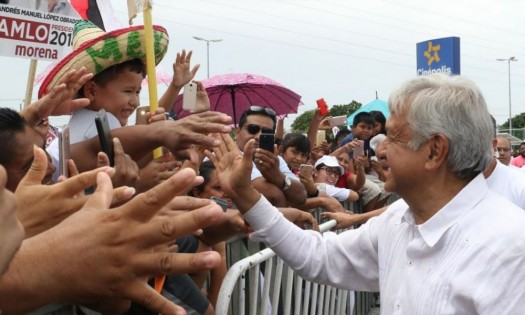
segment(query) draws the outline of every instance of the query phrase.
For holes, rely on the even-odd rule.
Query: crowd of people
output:
[[[173,64],[173,80],[158,102],[159,109],[146,115],[145,124],[134,125],[128,120],[138,106],[142,81],[146,75],[143,32],[139,27],[105,33],[86,20],[75,24],[75,50],[53,69],[41,85],[38,101],[20,111],[0,107],[0,205],[2,209],[0,236],[0,308],[3,314],[212,314],[226,270],[225,241],[234,236],[247,236],[265,243],[306,279],[347,289],[380,292],[382,314],[519,314],[525,312],[524,268],[525,184],[519,158],[511,161],[509,140],[496,136],[495,126],[479,89],[467,78],[437,75],[408,80],[389,97],[390,119],[378,112],[356,114],[350,128],[342,127],[332,139],[318,137],[319,131],[331,130],[330,118],[316,109],[308,132],[284,132],[283,121],[272,108],[254,104],[243,113],[237,125],[232,127],[232,118],[220,112],[206,111],[175,120],[168,116],[182,87],[193,80],[199,66],[191,66],[191,52],[181,51]],[[58,139],[47,142],[49,116],[70,113],[70,159],[62,161]],[[112,160],[101,148],[94,117],[105,109],[113,138]],[[340,233],[319,234],[318,223],[310,210],[323,208],[322,218],[337,220],[337,230],[363,225]],[[155,28],[155,55],[157,64],[166,54],[168,34],[161,28]],[[199,108],[210,107],[208,96],[201,82],[196,82]],[[260,134],[274,134],[273,149],[259,147]],[[360,203],[363,213],[349,212],[341,203]],[[162,155],[154,158],[152,151],[160,146]],[[66,177],[59,165],[65,162],[68,169]],[[400,200],[386,205],[393,194]],[[525,142],[519,147],[525,158]]]

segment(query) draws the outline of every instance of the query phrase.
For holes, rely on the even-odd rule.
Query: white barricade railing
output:
[[[372,294],[360,292],[354,296],[353,292],[319,284],[304,280],[285,264],[271,249],[267,248],[239,261],[232,265],[223,281],[215,310],[217,315],[243,315],[290,314],[299,315],[332,314],[339,315],[366,314],[372,303]],[[320,232],[328,231],[337,224],[333,219],[320,225]],[[260,267],[264,264],[263,273]],[[357,303],[354,309],[354,299]]]

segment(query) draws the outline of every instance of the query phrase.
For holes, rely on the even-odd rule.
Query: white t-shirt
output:
[[[425,223],[417,225],[409,208],[402,200],[394,203],[381,215],[373,218],[359,228],[338,234],[327,232],[323,234],[309,230],[302,230],[284,218],[266,199],[262,198],[243,216],[256,232],[251,234],[252,239],[264,242],[305,279],[345,289],[381,292],[381,314],[525,314],[525,291],[523,287],[525,280],[525,212],[503,197],[490,190],[481,173]]]
[[[95,118],[98,112],[82,108],[75,111],[72,116],[68,124],[70,131],[70,143],[72,144],[83,141],[87,140],[97,135],[97,131],[95,122]],[[122,127],[119,121],[113,114],[107,112],[107,118],[110,129],[113,129]]]
[[[505,197],[521,208],[525,210],[525,175],[520,169],[507,166],[498,161],[497,162],[496,167],[490,176],[486,180],[488,185],[491,190]]]
[[[327,195],[335,198],[339,201],[343,202],[344,201],[348,201],[348,200],[350,193],[350,189],[342,188],[329,184],[326,184],[326,193]]]
[[[98,135],[95,123],[95,118],[98,112],[82,108],[74,112],[68,124],[70,135],[70,144],[72,144],[90,139],[91,138]],[[58,138],[55,138],[45,150],[50,154],[53,163],[57,169],[52,177],[57,181],[60,171],[58,167],[59,157]],[[121,126],[117,118],[112,113],[107,112],[108,123],[111,129],[120,128]]]

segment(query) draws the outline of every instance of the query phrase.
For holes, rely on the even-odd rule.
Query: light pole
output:
[[[499,58],[495,60],[500,61],[504,61],[508,62],[508,83],[509,93],[508,91],[509,97],[509,133],[512,137],[512,115],[511,96],[511,66],[510,68],[511,61],[518,61],[518,59],[513,56],[512,57],[506,58]]]
[[[209,72],[209,46],[210,42],[219,42],[223,40],[221,39],[205,39],[197,36],[193,36],[194,39],[201,41],[205,41],[207,46],[207,78],[209,78],[210,77]]]

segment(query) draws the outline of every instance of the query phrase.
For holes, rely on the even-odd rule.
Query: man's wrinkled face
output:
[[[400,196],[405,197],[407,193],[410,194],[417,190],[420,180],[426,176],[424,171],[426,159],[428,156],[423,149],[423,145],[419,148],[415,150],[409,147],[409,143],[413,137],[413,132],[409,125],[405,115],[400,115],[392,114],[386,124],[387,133],[387,137],[383,142],[384,147],[381,154],[385,156],[390,170],[386,175],[385,190],[398,193]]]

